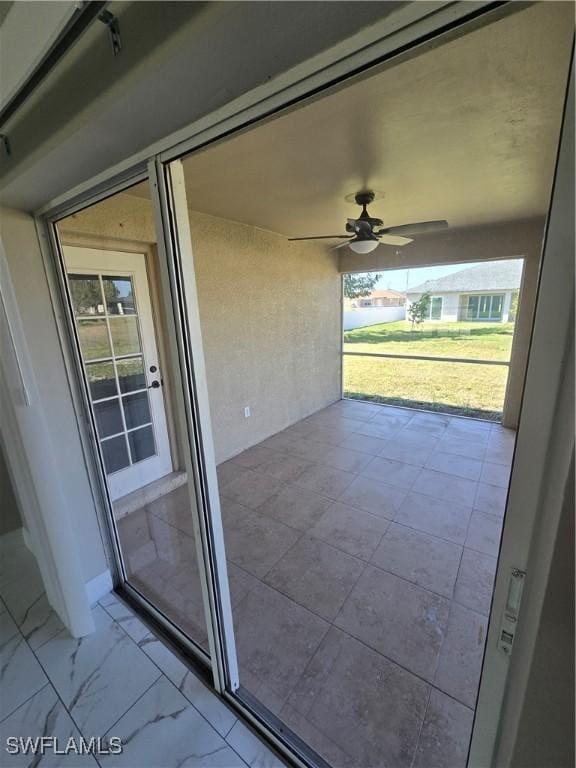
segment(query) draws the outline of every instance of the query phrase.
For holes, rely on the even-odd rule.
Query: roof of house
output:
[[[368,298],[404,298],[404,293],[396,291],[392,289],[387,289],[385,290],[375,290],[370,293]]]
[[[486,291],[519,289],[523,263],[522,259],[507,260],[489,261],[485,263],[463,269],[440,278],[429,280],[408,289],[407,294],[460,292],[473,291]]]

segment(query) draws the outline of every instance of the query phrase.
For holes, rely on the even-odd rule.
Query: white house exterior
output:
[[[515,319],[518,295],[522,276],[523,259],[514,259],[489,262],[473,266],[434,280],[429,280],[407,290],[407,303],[408,307],[426,293],[430,293],[429,320],[447,322],[468,321],[491,322],[511,322]]]

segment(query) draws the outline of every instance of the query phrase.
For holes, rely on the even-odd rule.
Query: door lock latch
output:
[[[498,649],[507,656],[511,655],[516,632],[519,613],[526,572],[517,568],[511,568],[506,603],[503,612],[499,630],[498,643]]]

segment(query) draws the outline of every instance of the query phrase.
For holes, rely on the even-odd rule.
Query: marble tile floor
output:
[[[365,768],[459,768],[465,764],[485,639],[515,433],[488,422],[342,400],[292,426],[218,466],[218,474],[241,683],[332,765]],[[207,644],[186,490],[180,489],[120,521],[120,536],[133,581],[202,645]]]
[[[47,603],[36,561],[20,539],[3,537],[0,554],[0,763],[1,767],[39,766],[155,768],[281,768],[282,763],[199,678],[195,675],[122,603],[111,593],[92,609],[97,630],[79,641],[71,638]],[[47,736],[55,737],[61,750],[69,739],[121,737],[124,751],[119,755],[58,755],[48,750],[44,756],[30,754],[9,755],[6,750],[8,737],[32,738]]]

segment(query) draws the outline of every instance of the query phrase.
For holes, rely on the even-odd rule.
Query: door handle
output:
[[[150,388],[156,389],[159,388],[161,386],[160,382],[156,380],[155,380],[147,387]]]

